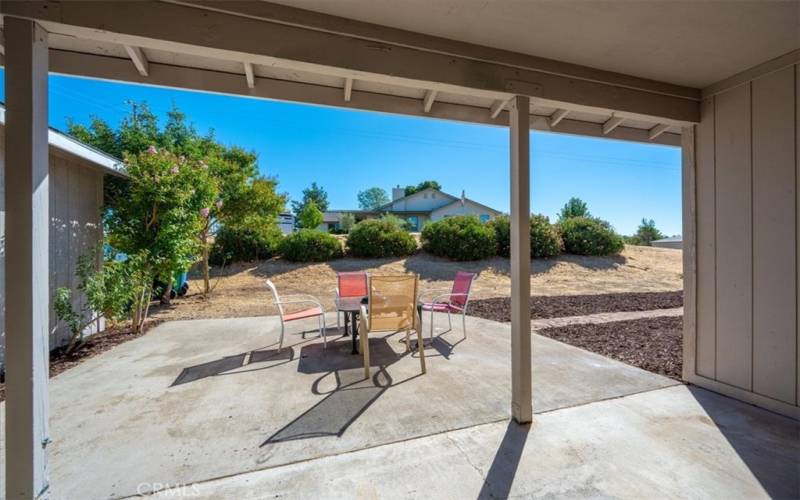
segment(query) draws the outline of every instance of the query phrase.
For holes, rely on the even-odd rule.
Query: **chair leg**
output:
[[[337,324],[337,330],[339,330],[341,329],[340,318],[340,312],[337,308],[336,314]]]
[[[279,339],[279,345],[278,352],[280,352],[282,348],[282,343],[284,338],[285,326],[285,325],[282,320],[281,325],[281,331]]]
[[[320,315],[319,317],[320,327],[320,336],[322,336],[323,340],[323,346],[325,350],[327,347],[327,343],[326,328],[324,315]]]
[[[408,330],[406,330],[405,340],[406,346],[406,351],[407,353],[411,351],[410,342],[410,331]]]
[[[418,349],[420,358],[421,370],[424,375],[426,372],[426,367],[423,340],[423,336],[421,331],[417,330],[418,345]]]
[[[462,313],[462,323],[463,337],[465,340],[467,336],[466,332],[465,315],[466,315],[464,310]]]
[[[364,331],[365,332],[360,332],[361,340],[361,349],[363,354],[364,366],[364,374],[366,379],[369,379],[370,375],[370,359],[368,339],[368,332]]]
[[[452,331],[452,324],[451,313],[448,307],[448,318],[449,330],[447,331]]]
[[[433,320],[434,316],[434,312],[432,307],[431,311],[430,328],[430,339],[433,340],[434,332],[434,322]]]

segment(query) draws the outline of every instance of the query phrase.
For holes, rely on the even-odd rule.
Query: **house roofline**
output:
[[[108,154],[92,146],[88,145],[69,135],[64,133],[53,127],[48,126],[48,144],[49,146],[82,159],[98,167],[106,173],[125,178],[129,177],[124,170],[124,165],[123,161]],[[5,115],[6,111],[4,103],[0,103],[0,126],[5,126]]]

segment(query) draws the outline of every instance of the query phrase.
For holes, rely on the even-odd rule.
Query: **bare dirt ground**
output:
[[[307,293],[318,297],[327,308],[332,308],[337,271],[367,271],[373,273],[416,273],[420,275],[422,289],[448,289],[456,272],[460,270],[478,273],[472,296],[477,299],[508,296],[510,292],[509,260],[500,258],[471,262],[454,262],[420,253],[407,258],[379,259],[360,259],[346,258],[324,263],[310,264],[292,263],[279,259],[233,265],[212,271],[213,292],[206,298],[201,293],[202,282],[193,277],[187,296],[176,300],[169,306],[154,307],[151,311],[151,318],[161,321],[170,320],[271,315],[276,313],[264,282],[268,278],[273,281],[281,294]],[[562,256],[554,259],[538,259],[533,262],[531,277],[532,295],[579,295],[636,292],[662,292],[680,290],[682,286],[682,251],[628,245],[620,255],[611,257]]]

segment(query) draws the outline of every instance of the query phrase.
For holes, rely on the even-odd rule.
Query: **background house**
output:
[[[324,221],[320,229],[327,230],[336,229],[343,213],[352,213],[359,220],[371,218],[377,218],[384,214],[391,214],[406,220],[409,224],[409,230],[413,232],[420,231],[426,222],[439,220],[450,216],[461,215],[475,215],[485,222],[501,214],[501,212],[466,197],[464,192],[458,197],[433,188],[428,188],[406,196],[404,188],[398,186],[392,189],[392,201],[372,211],[356,210],[340,210],[324,212]]]
[[[69,287],[75,290],[78,284],[75,275],[77,259],[95,245],[104,241],[100,211],[103,201],[104,176],[108,174],[123,176],[121,161],[82,143],[71,137],[51,128],[48,135],[50,168],[49,203],[50,220],[49,243],[49,287],[51,295],[59,287]],[[5,288],[5,108],[0,105],[0,187],[0,230],[3,244],[0,248],[0,337],[0,373],[4,371],[5,349],[5,294],[15,292]],[[69,342],[70,334],[65,325],[59,325],[51,306],[49,324],[51,350]],[[101,324],[92,327],[90,333],[102,328]],[[74,300],[78,303],[82,298],[76,292]]]

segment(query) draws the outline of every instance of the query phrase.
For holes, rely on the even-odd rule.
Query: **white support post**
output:
[[[40,498],[48,496],[47,454],[48,434],[48,332],[49,310],[48,235],[48,34],[42,27],[31,21],[6,16],[5,21],[6,52],[5,57],[6,133],[5,163],[6,243],[6,290],[14,293],[6,293],[6,379],[7,391],[6,412],[6,499]]]
[[[530,107],[530,98],[526,96],[516,96],[510,102],[510,141],[511,229],[511,323],[512,417],[519,423],[528,423],[532,421],[532,377],[530,299],[530,169],[529,161]]]

